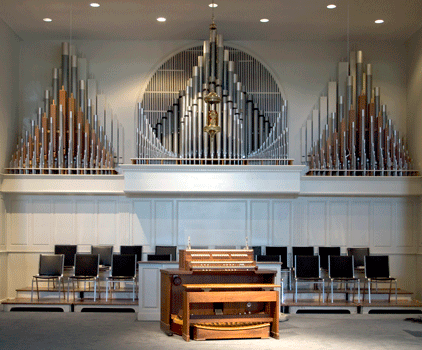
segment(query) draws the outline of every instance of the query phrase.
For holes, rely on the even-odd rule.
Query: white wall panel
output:
[[[138,245],[151,246],[152,222],[152,201],[145,201],[133,200],[132,225],[132,240],[134,245]]]
[[[0,250],[2,250],[1,246],[4,246],[6,243],[6,218],[7,218],[5,205],[4,200],[2,195],[0,193],[0,219],[1,217],[0,224]],[[0,275],[1,277],[1,273]]]
[[[329,205],[328,212],[329,227],[328,228],[329,232],[328,234],[329,240],[328,244],[332,246],[347,246],[347,239],[349,223],[349,205],[347,201],[332,201],[330,200],[328,204]]]
[[[273,222],[272,235],[270,245],[281,246],[287,246],[291,245],[291,235],[292,221],[291,223],[292,215],[292,201],[273,201]]]
[[[405,200],[401,201],[398,201],[394,207],[394,217],[396,221],[396,224],[394,228],[394,243],[396,247],[403,247],[410,248],[414,246],[415,238],[417,239],[415,235],[416,231],[415,223],[417,216],[417,211],[415,207],[415,203],[410,200]]]
[[[117,206],[115,200],[98,200],[98,212],[97,223],[98,231],[97,243],[105,245],[113,245],[116,243],[117,229],[116,222],[117,224]]]
[[[5,252],[0,252],[0,272],[1,270],[0,277],[0,300],[5,299],[7,296],[7,270],[8,272],[7,265],[7,253]]]
[[[269,211],[270,207],[269,205],[269,201],[251,201],[250,206],[250,225],[251,229],[250,233],[251,237],[250,241],[249,241],[252,246],[258,245],[269,245],[270,241],[269,233],[270,215]]]
[[[369,231],[370,209],[370,202],[364,200],[360,201],[354,200],[350,202],[350,233],[348,239],[348,247],[368,247],[370,243]]]
[[[313,246],[317,246],[319,245],[324,246],[327,244],[326,239],[326,224],[327,218],[326,201],[312,201],[314,200],[308,202],[307,211],[307,226],[308,244]]]
[[[198,200],[186,201],[180,200],[178,203],[177,213],[178,217],[178,240],[180,245],[186,245],[190,235],[192,245],[244,245],[247,232],[246,223],[246,201],[214,200]]]
[[[155,245],[174,245],[177,241],[175,235],[173,223],[174,223],[174,208],[173,201],[169,200],[159,200],[155,202]]]
[[[306,200],[302,199],[298,199],[293,202],[293,216],[292,221],[293,229],[292,246],[308,245],[306,228],[307,222],[307,216],[305,215],[306,209]]]
[[[34,246],[41,245],[49,245],[52,234],[52,216],[51,203],[49,199],[42,200],[32,200],[32,212],[31,216],[32,218],[31,222],[32,242]]]
[[[54,230],[53,228],[54,235],[53,240],[53,244],[77,244],[78,241],[74,222],[75,220],[75,202],[68,200],[55,200],[53,204],[54,206],[54,216],[53,220]]]
[[[141,296],[142,300],[140,302],[143,308],[158,308],[160,301],[158,297],[159,294],[155,291],[151,292],[149,284],[142,284],[142,292]],[[160,269],[156,268],[149,268],[151,269],[143,268],[142,271],[143,277],[142,275],[143,281],[151,281],[151,285],[159,285],[160,277]]]
[[[77,200],[76,203],[76,227],[78,240],[77,244],[82,245],[82,244],[87,245],[97,244],[96,235],[96,223],[95,216],[96,212],[95,207],[95,200]]]
[[[28,200],[17,200],[11,199],[11,209],[9,215],[9,235],[10,240],[9,241],[11,246],[18,245],[28,245],[28,218],[30,211],[29,209],[30,207]]]
[[[118,227],[117,232],[118,236],[117,240],[119,243],[119,245],[131,245],[132,241],[130,231],[131,233],[131,203],[128,201],[122,201],[117,205],[119,205],[118,214],[119,215],[118,222]]]
[[[391,247],[392,243],[393,225],[393,203],[385,202],[379,202],[377,201],[373,203],[373,245],[375,248],[386,247]]]

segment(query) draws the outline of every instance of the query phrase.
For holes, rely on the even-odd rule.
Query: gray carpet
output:
[[[223,340],[199,342],[197,341],[185,342],[178,336],[169,337],[160,331],[159,322],[138,322],[135,314],[85,313],[0,312],[0,349],[149,349],[230,349],[269,349],[354,349],[422,349],[422,338],[414,336],[422,332],[422,324],[405,321],[406,315],[289,315],[289,320],[280,324],[280,340],[271,339],[259,340]]]

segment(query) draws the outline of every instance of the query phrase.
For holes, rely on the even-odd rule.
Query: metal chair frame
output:
[[[296,255],[295,258],[295,270],[294,268],[295,274],[295,301],[297,304],[297,295],[298,295],[297,291],[298,283],[308,283],[321,284],[322,286],[322,301],[324,304],[325,300],[325,282],[324,278],[321,277],[320,260],[319,256],[314,255],[312,256],[302,256]],[[318,276],[308,277],[304,277],[298,276],[298,272],[297,263],[298,257],[299,259],[304,258],[311,258],[318,259]],[[321,294],[319,291],[319,302],[321,302]]]
[[[54,282],[56,279],[58,282],[58,295],[60,300],[60,286],[62,285],[63,289],[63,293],[64,299],[66,298],[63,277],[64,262],[65,256],[62,254],[40,254],[39,265],[39,273],[32,278],[31,287],[31,302],[33,301],[34,283],[34,279],[36,283],[37,295],[38,300],[40,299],[39,286],[38,280],[47,280],[48,292],[50,289],[50,280],[53,280],[53,288],[55,288]],[[48,265],[49,261],[53,260],[54,264]],[[45,273],[45,270],[52,270],[49,274]]]
[[[370,303],[372,302],[371,297],[371,282],[375,282],[376,288],[377,293],[378,291],[378,282],[383,283],[390,283],[389,289],[388,302],[392,301],[391,300],[392,283],[395,282],[395,299],[396,303],[398,302],[397,287],[397,279],[393,277],[389,274],[389,261],[388,256],[384,255],[373,255],[371,256],[365,256],[364,264],[365,272],[365,277],[366,281],[364,286],[363,299],[365,294],[365,285],[367,281],[368,285],[368,302]],[[368,277],[368,260],[374,260],[378,258],[385,259],[387,263],[386,267],[388,276],[372,276]]]
[[[111,272],[110,276],[106,278],[106,301],[108,301],[109,288],[109,284],[110,284],[114,287],[110,290],[110,295],[112,289],[115,288],[115,283],[126,282],[132,282],[133,286],[133,299],[131,300],[135,301],[135,287],[137,286],[136,275],[137,255],[135,254],[114,254],[112,257],[112,261]],[[119,257],[133,257],[134,259],[134,264],[133,277],[132,275],[122,276],[113,276],[114,272],[115,262],[116,259],[125,259]]]
[[[84,291],[86,291],[86,282],[94,282],[94,302],[96,301],[97,289],[97,284],[99,280],[99,268],[100,256],[96,254],[75,254],[75,267],[73,276],[69,276],[68,283],[68,289],[67,293],[68,293],[67,299],[70,300],[70,283],[72,283],[72,287],[74,300],[76,300],[75,287],[74,283],[76,279],[77,282],[84,280]],[[79,264],[83,263],[79,261],[80,257],[88,256],[93,257],[94,255],[97,257],[96,260],[97,261],[96,266],[96,275],[76,275],[78,268],[80,268]],[[87,285],[90,291],[90,284]]]
[[[357,282],[358,294],[358,303],[360,300],[360,279],[355,276],[354,269],[354,256],[328,256],[328,273],[330,281],[331,293],[331,303],[335,302],[334,301],[334,283],[338,282],[339,283],[345,283],[345,291],[347,294],[347,285],[351,282],[353,285],[352,293],[353,297],[353,302],[355,302],[355,285]],[[332,271],[331,267],[332,259],[337,259],[335,258],[351,259],[351,263],[352,271],[351,270],[352,277],[345,276],[343,277],[335,277],[331,276]],[[328,300],[328,294],[327,296],[327,302]]]

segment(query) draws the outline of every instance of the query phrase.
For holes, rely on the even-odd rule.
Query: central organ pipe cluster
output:
[[[17,148],[13,155],[7,172],[15,174],[114,174],[113,118],[110,122],[110,138],[107,137],[106,128],[106,122],[105,99],[104,95],[97,95],[96,81],[92,79],[77,79],[86,75],[86,60],[71,54],[75,48],[65,41],[62,45],[62,63],[60,69],[53,68],[52,90],[45,90],[44,101],[44,107],[38,109],[37,118],[31,121],[30,130],[25,130],[18,141]],[[117,122],[117,155],[116,159],[119,160],[119,126]],[[97,111],[104,114],[101,126]]]
[[[216,27],[213,23],[210,27],[210,40],[204,42],[203,55],[198,57],[197,64],[193,67],[192,76],[187,82],[185,90],[181,90],[168,110],[156,124],[148,118],[140,102],[137,109],[136,152],[137,157],[131,160],[136,164],[156,163],[209,164],[291,164],[288,158],[289,136],[287,124],[287,101],[283,101],[277,116],[273,118],[272,123],[255,102],[252,95],[247,93],[245,88],[235,72],[235,62],[229,60],[229,50],[224,48],[223,37],[216,32]],[[218,115],[218,125],[222,130],[212,138],[204,131],[207,121],[209,108],[214,108]],[[214,106],[205,102],[205,98],[210,92],[214,92],[222,99]]]

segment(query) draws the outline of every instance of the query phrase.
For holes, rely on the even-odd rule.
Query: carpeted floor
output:
[[[422,349],[422,324],[404,320],[412,315],[289,315],[288,321],[280,323],[280,339],[248,340],[240,340],[192,341],[188,343],[178,336],[169,337],[160,331],[159,322],[137,322],[135,314],[105,313],[88,313],[0,312],[0,349],[133,349],[147,350],[152,349],[227,349],[231,350],[262,349],[345,349]]]

